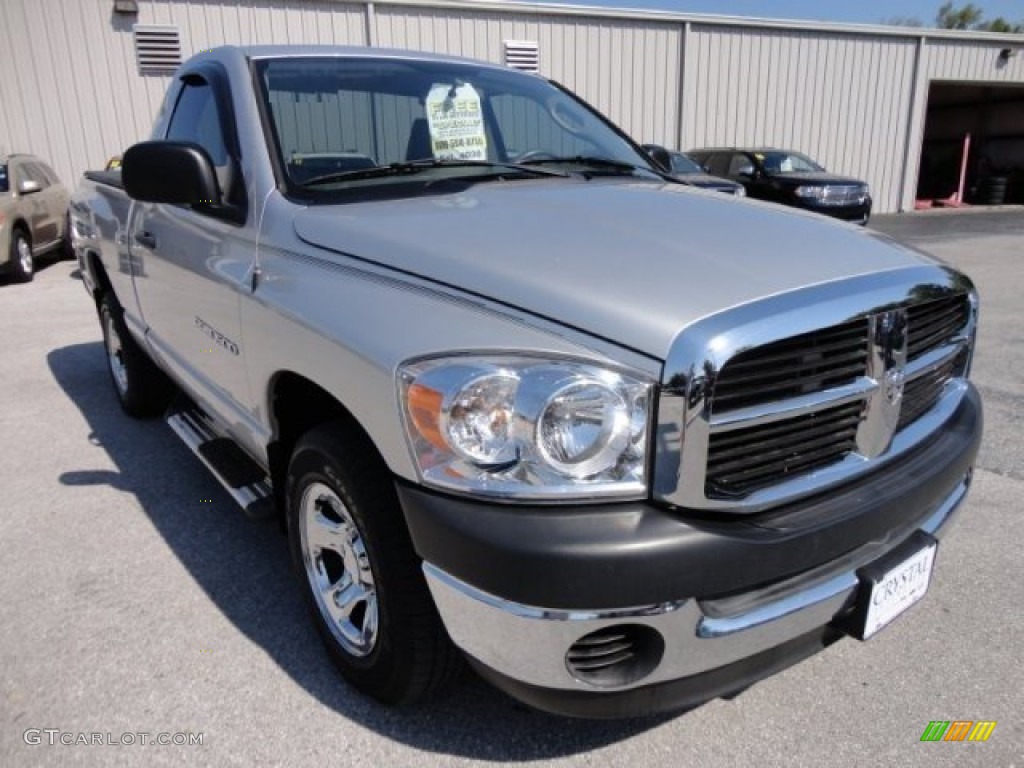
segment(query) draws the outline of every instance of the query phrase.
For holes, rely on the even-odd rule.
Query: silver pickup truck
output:
[[[538,708],[590,718],[674,710],[731,694],[846,635],[869,638],[925,595],[941,539],[968,489],[983,425],[980,398],[968,380],[977,316],[977,294],[963,274],[873,234],[811,214],[696,190],[668,178],[629,137],[570,93],[541,77],[478,62],[399,51],[344,48],[225,47],[193,57],[175,75],[150,140],[127,149],[120,173],[87,174],[72,203],[74,243],[89,294],[97,305],[114,389],[132,416],[162,415],[249,514],[283,523],[317,628],[343,676],[359,689],[389,704],[415,700],[449,681],[465,660],[495,685]]]

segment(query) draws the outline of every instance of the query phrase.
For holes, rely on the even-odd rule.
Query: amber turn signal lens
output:
[[[448,451],[449,447],[440,430],[440,417],[443,400],[442,393],[423,385],[414,383],[409,388],[407,394],[407,405],[411,422],[421,436],[433,445],[441,450]]]

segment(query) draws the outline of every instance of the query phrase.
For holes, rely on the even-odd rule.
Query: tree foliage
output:
[[[982,21],[984,11],[973,3],[969,3],[959,8],[954,7],[953,2],[945,2],[939,8],[936,15],[936,23],[939,28],[964,30],[973,29]]]
[[[942,4],[936,13],[936,25],[941,28],[950,29],[986,31],[1005,33],[1024,33],[1024,23],[1011,23],[1001,17],[990,20],[984,20],[984,10],[971,2],[959,8],[949,1]]]
[[[960,7],[954,6],[953,2],[947,1],[940,6],[936,14],[934,26],[945,29],[986,31],[1002,33],[1024,33],[1024,21],[1017,23],[1010,22],[1000,16],[990,20],[984,20],[984,10],[973,3],[968,3]],[[896,26],[915,27],[926,26],[919,18],[913,17],[897,16],[886,19],[883,23]]]

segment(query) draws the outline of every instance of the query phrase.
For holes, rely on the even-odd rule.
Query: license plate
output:
[[[924,597],[929,585],[937,551],[937,541],[931,536],[919,532],[889,556],[860,571],[861,586],[853,634],[865,640],[871,637]]]

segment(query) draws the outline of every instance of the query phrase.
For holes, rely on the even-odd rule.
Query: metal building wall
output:
[[[781,22],[457,0],[138,0],[138,17],[113,15],[113,0],[0,0],[0,99],[0,151],[29,151],[50,159],[63,179],[72,185],[84,169],[99,166],[132,143],[146,137],[169,78],[138,73],[131,24],[173,24],[180,27],[183,55],[224,43],[338,43],[404,47],[503,61],[503,40],[538,41],[541,72],[576,91],[638,139],[683,148],[729,144],[775,144],[804,150],[835,170],[864,178],[872,185],[878,212],[910,208],[913,197],[930,80],[1024,83],[1024,54],[998,66],[998,51],[1015,38],[920,30]]]

